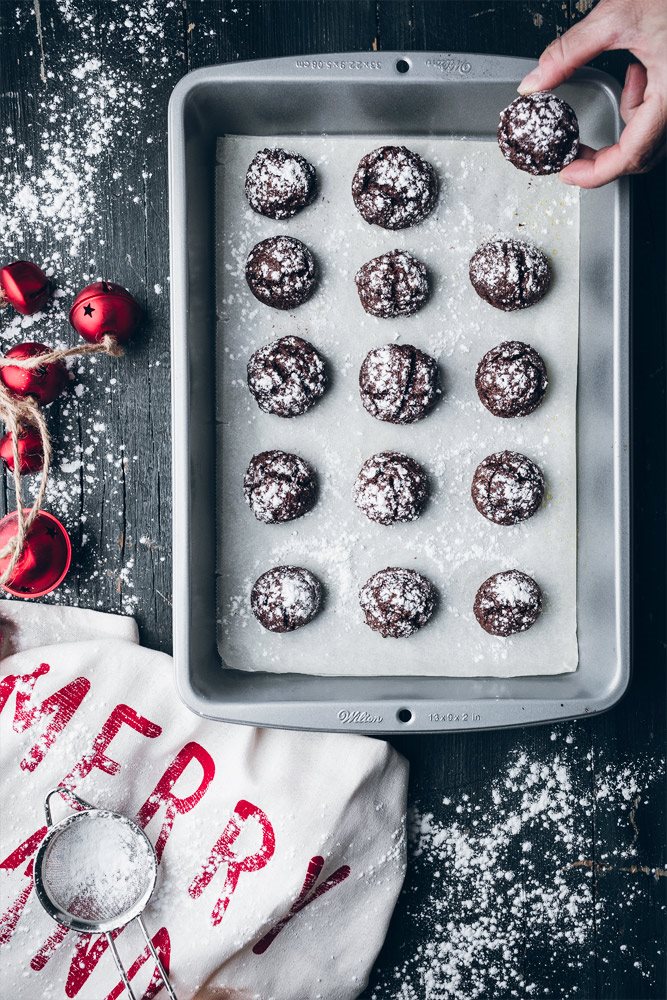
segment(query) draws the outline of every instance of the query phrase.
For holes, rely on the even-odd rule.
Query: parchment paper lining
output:
[[[218,647],[225,665],[239,669],[320,674],[502,676],[552,674],[576,670],[578,659],[576,628],[576,394],[578,337],[579,194],[553,177],[532,178],[503,161],[495,143],[425,137],[280,137],[279,145],[301,152],[318,167],[319,193],[314,204],[286,222],[275,222],[251,212],[242,191],[246,168],[257,149],[276,144],[275,137],[230,136],[219,140],[216,173],[218,485]],[[437,208],[422,225],[394,233],[368,226],[357,213],[349,193],[353,170],[363,153],[386,142],[404,143],[434,163],[441,183]],[[439,359],[444,393],[436,409],[423,421],[403,428],[382,423],[367,415],[358,398],[358,369],[369,348],[393,341],[412,343]],[[314,344],[327,360],[332,383],[324,398],[308,414],[288,420],[261,413],[246,387],[246,362],[255,348],[287,333],[303,336]],[[499,233],[532,240],[551,256],[554,285],[541,303],[520,312],[504,314],[479,299],[468,281],[468,260],[479,243]],[[388,448],[407,452],[428,469],[432,497],[419,521],[385,528],[369,522],[351,501],[351,485],[365,457]],[[308,516],[284,525],[257,523],[242,497],[242,477],[251,455],[272,447],[299,453],[318,470],[320,502]],[[477,362],[489,348],[507,339],[525,340],[543,354],[551,384],[543,405],[526,419],[500,420],[481,406],[473,384]],[[383,639],[365,626],[358,604],[358,589],[375,570],[394,565],[412,567],[427,575],[439,589],[440,606],[429,626],[408,639]],[[484,520],[470,500],[470,482],[477,463],[489,453],[507,448],[524,453],[540,465],[547,479],[547,498],[540,512],[520,526],[498,527]],[[271,309],[254,300],[244,280],[245,257],[256,241],[281,232],[301,239],[314,251],[320,268],[320,285],[311,300],[290,314]],[[385,320],[367,316],[359,302],[352,276],[363,262],[394,247],[409,250],[428,265],[432,289],[430,301],[414,318]],[[303,565],[319,575],[326,592],[324,610],[309,626],[288,635],[267,634],[250,613],[249,590],[259,573],[280,563]],[[471,609],[477,586],[492,572],[515,567],[535,576],[545,595],[544,613],[532,630],[511,639],[489,637],[476,622]]]

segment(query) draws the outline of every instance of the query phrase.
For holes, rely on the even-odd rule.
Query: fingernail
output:
[[[521,82],[517,90],[520,95],[526,95],[538,91],[540,88],[539,84],[540,74],[539,68],[536,68],[527,75]]]
[[[571,186],[576,184],[576,182],[567,176],[565,176],[560,172],[558,175],[559,180],[563,183]]]

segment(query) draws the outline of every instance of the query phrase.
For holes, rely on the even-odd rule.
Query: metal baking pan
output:
[[[605,710],[621,697],[629,680],[629,206],[626,180],[581,196],[579,380],[578,389],[578,670],[564,675],[513,678],[391,677],[328,677],[236,671],[222,664],[216,646],[216,480],[214,347],[215,339],[214,241],[214,181],[216,140],[221,135],[352,134],[441,135],[492,139],[499,113],[515,96],[517,83],[533,63],[523,59],[463,54],[395,52],[296,57],[212,67],[190,73],[176,86],[169,106],[169,129],[174,547],[174,657],[178,689],[185,703],[199,715],[226,721],[289,728],[385,733],[444,731],[502,727],[572,718]],[[605,74],[583,69],[559,92],[576,107],[585,140],[596,147],[615,141],[620,131],[619,85]]]

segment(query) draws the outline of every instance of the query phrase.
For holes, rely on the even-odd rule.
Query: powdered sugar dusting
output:
[[[23,340],[37,340],[54,346],[72,346],[78,338],[67,322],[68,310],[75,292],[95,280],[112,278],[127,286],[149,311],[159,288],[145,286],[143,251],[127,245],[117,257],[127,265],[112,275],[105,273],[111,261],[111,201],[137,212],[139,230],[152,175],[144,153],[165,128],[152,77],[166,82],[182,70],[166,37],[168,23],[180,9],[177,0],[118,0],[102,14],[91,5],[58,0],[49,6],[49,29],[67,33],[67,57],[56,58],[47,47],[42,82],[26,90],[20,105],[33,124],[19,136],[10,124],[5,124],[0,169],[0,224],[4,260],[34,258],[56,285],[54,296],[42,313],[23,317],[6,310],[0,318],[2,351]],[[55,453],[44,506],[63,520],[74,542],[74,566],[65,582],[48,601],[97,603],[129,612],[136,610],[137,599],[130,585],[134,572],[133,558],[139,546],[133,522],[133,496],[141,508],[144,483],[136,454],[127,441],[136,438],[136,429],[109,418],[109,410],[126,413],[127,378],[123,375],[133,368],[133,359],[90,358],[69,361],[70,383],[67,394],[47,409]],[[18,4],[7,7],[8,30],[31,31],[32,5]],[[144,356],[141,382],[146,385],[146,364],[168,392],[168,364]],[[120,48],[138,56],[132,60],[106,59]],[[15,507],[11,479],[7,483],[7,508]],[[34,497],[38,482],[33,478],[27,484],[26,496]],[[161,562],[163,556],[154,548],[151,558]],[[18,95],[6,93],[7,107]]]
[[[395,942],[389,960],[399,952],[398,964],[378,977],[368,1000],[478,1000],[499,995],[517,998],[547,996],[564,1000],[580,994],[576,985],[577,970],[586,968],[593,946],[601,962],[636,963],[636,948],[645,956],[651,952],[634,927],[645,903],[646,881],[656,877],[662,859],[643,857],[636,840],[642,812],[664,780],[664,760],[642,757],[621,766],[598,761],[579,743],[580,731],[558,729],[552,735],[554,754],[535,758],[533,748],[511,752],[498,775],[489,776],[472,796],[445,797],[437,807],[438,819],[431,811],[415,808],[410,822],[413,881],[430,885],[425,899],[422,892],[413,900],[410,880],[404,891],[405,913],[400,926],[415,928],[408,940]],[[624,914],[625,933],[622,938],[596,933],[596,928],[620,909]],[[650,983],[665,957],[657,940],[654,962],[643,965],[640,974]],[[615,828],[613,844],[592,840],[592,831],[610,827]],[[549,959],[541,970],[525,957],[546,947]],[[563,981],[557,970],[572,970],[573,981]],[[603,882],[605,890],[596,892],[596,880]]]
[[[284,337],[255,351],[248,361],[247,375],[248,387],[262,411],[284,417],[291,417],[303,414],[323,395],[327,383],[324,362],[312,345],[298,337]]]

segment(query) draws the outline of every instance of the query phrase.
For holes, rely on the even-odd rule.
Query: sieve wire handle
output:
[[[83,799],[70,789],[65,786],[57,786],[48,792],[45,799],[44,807],[47,825],[50,828],[53,824],[50,802],[51,798],[56,794],[73,799],[86,810],[95,808],[94,806]]]
[[[141,915],[135,917],[139,924],[145,940],[151,954],[153,958],[166,990],[171,1000],[177,1000],[177,998],[160,958],[143,922]]]
[[[130,1000],[137,1000],[136,996],[133,991],[126,972],[123,966],[111,932],[105,932],[105,936],[112,952],[117,968]]]

